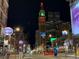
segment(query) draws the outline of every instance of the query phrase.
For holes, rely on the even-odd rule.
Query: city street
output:
[[[31,56],[26,56],[22,59],[79,59],[79,57],[75,58],[75,56],[64,56],[60,55],[56,57],[51,55],[33,55]],[[18,55],[11,55],[9,59],[19,59]],[[3,57],[0,57],[0,59],[3,59]],[[5,57],[4,59],[6,59]]]
[[[79,59],[79,0],[0,0],[0,59]]]

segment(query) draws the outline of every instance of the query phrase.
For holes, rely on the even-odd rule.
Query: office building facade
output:
[[[9,3],[8,5],[9,0],[0,0],[0,35],[2,35],[2,29],[7,26],[7,19],[8,11]]]

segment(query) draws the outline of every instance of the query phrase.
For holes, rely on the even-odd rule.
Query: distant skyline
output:
[[[23,26],[24,30],[24,32],[28,32],[31,38],[29,39],[34,40],[35,38],[34,39],[35,34],[34,36],[35,32],[35,30],[38,29],[38,15],[40,8],[40,0],[8,0],[10,1],[9,4],[8,20],[8,26],[13,26],[11,27],[18,25],[19,25]],[[65,0],[60,0],[62,1],[58,0],[45,0],[44,2],[44,6],[46,13],[49,11],[55,12],[53,11],[59,11],[60,13],[61,18],[59,19],[66,21],[70,21],[70,17],[69,12],[70,14],[69,10],[70,12],[68,3],[65,2]]]

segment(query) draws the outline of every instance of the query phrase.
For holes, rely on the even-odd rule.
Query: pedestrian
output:
[[[53,49],[54,55],[55,56],[59,55],[58,54],[58,46],[56,44]]]
[[[20,46],[19,49],[19,59],[23,59],[23,53],[22,46]]]
[[[8,49],[7,54],[7,59],[9,59],[10,55],[10,51]]]
[[[27,49],[27,53],[30,54],[31,50],[30,44],[28,44]]]

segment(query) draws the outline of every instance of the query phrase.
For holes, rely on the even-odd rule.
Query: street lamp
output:
[[[49,34],[49,37],[52,37],[52,34]]]
[[[62,35],[67,35],[68,33],[68,31],[67,30],[63,30],[62,33]]]
[[[19,44],[21,44],[22,46],[23,43],[22,39],[21,41],[20,39]]]
[[[20,31],[20,27],[16,27],[15,30],[15,31],[19,32]]]

